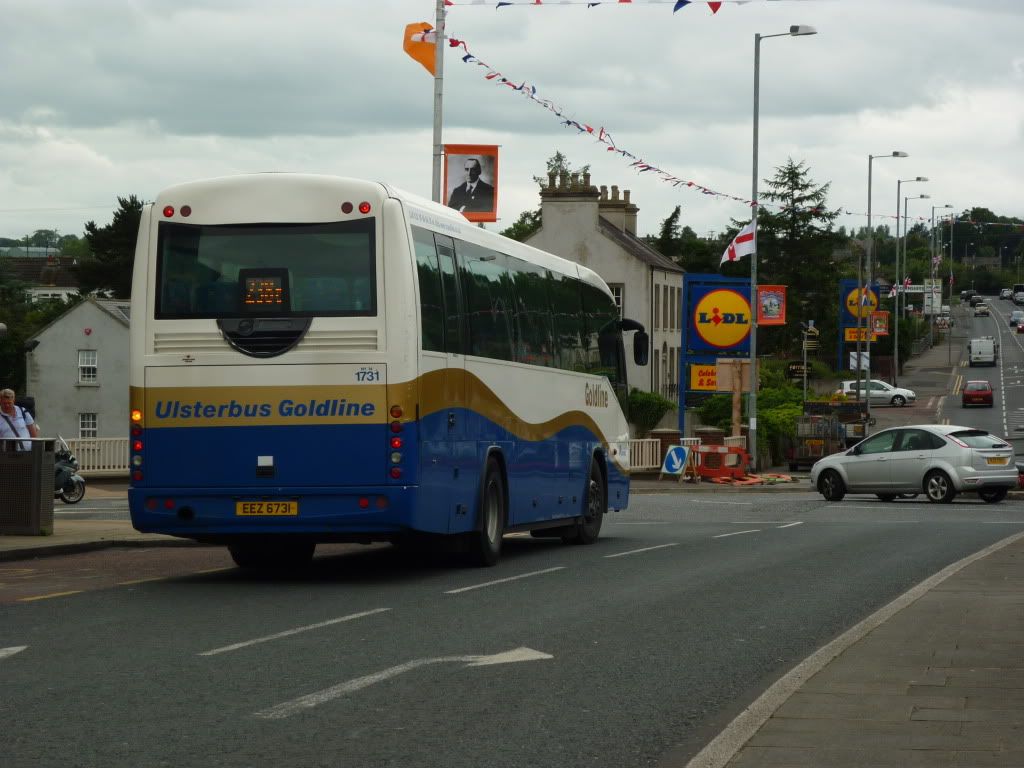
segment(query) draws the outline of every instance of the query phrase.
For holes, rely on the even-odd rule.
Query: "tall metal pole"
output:
[[[873,239],[872,218],[872,164],[873,156],[869,155],[868,162],[868,193],[867,214],[868,236],[866,251],[866,287],[861,287],[861,291],[866,291],[870,297],[870,286],[872,282]],[[870,396],[871,366],[870,349],[871,331],[869,326],[865,338],[865,354],[867,366],[864,389],[866,415],[870,420]],[[858,326],[864,313],[865,297],[861,296],[858,311]],[[857,364],[859,372],[861,362],[858,358]]]
[[[896,157],[903,158],[908,157],[908,153],[901,151],[894,151],[889,154],[883,155],[868,155],[868,197],[867,214],[868,236],[865,256],[867,264],[865,285],[859,289],[870,297],[871,286],[873,281],[873,265],[872,261],[873,241],[872,216],[872,162],[875,157]],[[865,414],[870,418],[870,378],[871,366],[870,352],[871,334],[869,326],[865,335],[865,356],[867,365],[864,392],[865,390]],[[858,312],[858,339],[860,335],[861,322],[864,312],[864,296],[860,294]],[[858,374],[858,393],[860,392],[859,381],[860,361],[859,358],[857,362]]]
[[[894,311],[894,338],[893,373],[892,380],[893,386],[898,386],[899,358],[899,332],[900,310],[900,297],[903,291],[903,284],[901,279],[900,262],[900,191],[902,180],[898,180],[897,185],[896,225],[895,242],[896,247],[895,262],[895,281],[896,289]]]
[[[750,452],[753,465],[752,470],[756,470],[758,462],[757,445],[757,391],[758,387],[757,354],[757,284],[758,248],[758,155],[759,133],[759,85],[760,47],[762,35],[755,33],[754,42],[753,124],[752,179],[752,224],[754,248],[751,257],[750,297],[751,315],[750,344],[750,392],[748,406],[748,435]]]
[[[443,69],[445,41],[445,21],[444,0],[436,0],[434,96],[433,127],[432,200],[438,203],[442,202],[442,170],[444,149],[442,137]]]
[[[949,286],[950,286],[950,305],[952,308],[953,296],[953,259],[954,253],[953,248],[956,217],[955,212],[951,218],[950,247]],[[947,364],[951,364],[952,332],[952,326],[948,335],[947,356]]]

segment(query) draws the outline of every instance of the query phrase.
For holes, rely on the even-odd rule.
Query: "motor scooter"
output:
[[[85,494],[85,480],[78,474],[79,464],[65,440],[58,435],[55,451],[55,498],[59,498],[68,504],[77,503],[83,499]]]

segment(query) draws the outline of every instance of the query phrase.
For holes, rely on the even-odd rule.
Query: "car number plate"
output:
[[[236,516],[298,516],[298,501],[236,501]]]
[[[1005,457],[994,457],[990,458],[987,458],[987,464],[992,465],[1004,465],[1008,463],[1009,459]]]

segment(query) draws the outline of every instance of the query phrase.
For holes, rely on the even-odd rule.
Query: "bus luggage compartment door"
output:
[[[389,441],[385,365],[328,365],[153,367],[146,368],[143,425],[143,474],[146,485],[169,487],[249,486],[256,487],[379,485],[386,482]]]

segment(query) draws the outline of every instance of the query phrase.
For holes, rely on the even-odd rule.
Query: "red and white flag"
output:
[[[745,256],[751,255],[755,253],[755,241],[754,222],[752,221],[740,230],[723,254],[720,264],[720,266],[728,262],[733,262]]]

